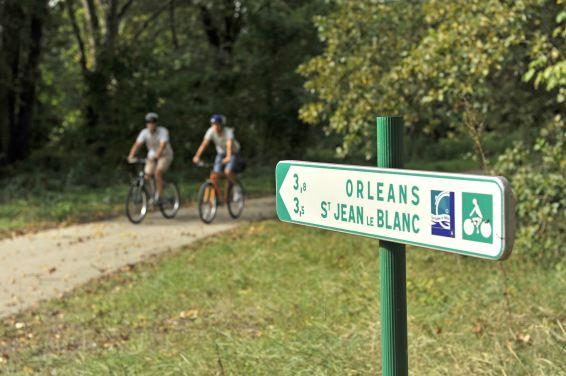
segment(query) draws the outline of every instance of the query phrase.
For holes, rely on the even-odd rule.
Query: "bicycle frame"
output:
[[[222,197],[222,193],[219,184],[217,185],[216,186],[210,177],[205,181],[212,184],[214,188],[215,193],[217,197]],[[209,168],[213,165],[202,161],[197,164],[195,164],[197,167],[202,168]],[[226,173],[222,172],[216,172],[217,175],[222,179],[227,179]],[[240,175],[241,174],[235,173],[234,174],[236,181],[239,181]],[[227,191],[226,194],[228,193]]]
[[[136,177],[132,178],[132,184],[137,184],[141,188],[147,185],[150,198],[154,200],[157,192],[156,187],[155,175],[148,176],[145,172],[143,165],[145,164],[146,160],[140,159],[131,164],[142,166],[137,172]]]

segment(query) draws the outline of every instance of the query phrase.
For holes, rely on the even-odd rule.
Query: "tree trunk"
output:
[[[6,82],[8,75],[8,70],[6,64],[6,53],[4,40],[5,30],[5,21],[4,16],[5,4],[5,0],[0,0],[0,165],[5,163],[8,144],[7,140],[9,136],[8,127],[8,119],[6,110],[7,108],[7,87]]]
[[[20,66],[20,59],[22,43],[21,32],[25,24],[25,15],[23,11],[22,6],[15,1],[11,0],[4,3],[2,25],[3,29],[2,54],[0,54],[2,75],[0,85],[2,88],[0,92],[0,123],[2,126],[2,141],[4,157],[4,161],[8,163],[13,162],[16,153],[15,134],[17,125],[16,121],[17,107],[18,78]]]
[[[20,87],[17,123],[14,134],[14,138],[12,142],[14,149],[11,155],[13,161],[25,159],[29,152],[29,142],[36,99],[36,87],[39,80],[39,66],[42,44],[44,18],[47,12],[47,0],[36,0],[33,8],[31,11],[31,15],[29,35],[30,39],[27,61],[23,66],[21,87]]]
[[[121,20],[135,0],[128,0],[119,7],[119,0],[107,0],[100,5],[94,0],[82,0],[83,14],[86,19],[86,27],[84,31],[79,27],[82,23],[78,18],[81,13],[75,10],[75,0],[66,0],[67,10],[71,25],[80,51],[80,64],[85,85],[84,115],[86,128],[85,137],[85,143],[89,146],[94,146],[96,156],[102,156],[105,152],[104,148],[97,144],[101,138],[102,131],[100,125],[108,122],[112,115],[110,108],[111,99],[108,91],[108,87],[113,75]]]

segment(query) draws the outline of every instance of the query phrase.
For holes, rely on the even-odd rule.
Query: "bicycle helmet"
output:
[[[145,115],[145,122],[156,122],[158,119],[158,114],[153,112],[150,112]]]
[[[214,114],[211,116],[210,123],[213,124],[217,123],[219,124],[223,126],[224,126],[226,122],[226,118],[222,115],[218,114]]]

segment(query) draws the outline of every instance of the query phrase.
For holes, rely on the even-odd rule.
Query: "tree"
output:
[[[101,2],[93,0],[85,0],[82,4],[82,8],[80,12],[76,10],[75,0],[66,0],[67,15],[70,20],[80,55],[79,62],[86,89],[86,104],[85,108],[86,116],[86,123],[89,130],[87,134],[87,145],[96,142],[96,128],[102,117],[109,113],[107,106],[109,101],[108,94],[108,88],[113,76],[118,40],[120,36],[120,26],[135,0],[127,0],[123,2],[112,0]],[[78,23],[77,14],[83,15],[85,22]],[[104,148],[98,148],[99,153],[103,152]],[[81,28],[82,23],[87,26]]]
[[[0,145],[0,158],[9,163],[24,159],[29,154],[29,140],[32,129],[34,109],[36,101],[36,88],[39,78],[39,67],[42,48],[43,29],[47,11],[47,0],[28,0],[24,1],[6,0],[0,3],[0,134],[2,138]]]
[[[536,43],[538,33],[549,35],[561,0],[504,2],[497,0],[482,1],[478,0],[451,2],[433,0],[425,2],[338,2],[337,10],[329,16],[318,20],[321,38],[326,42],[325,52],[302,66],[301,71],[308,79],[305,87],[313,96],[313,101],[301,109],[301,118],[310,123],[327,124],[327,129],[338,133],[344,137],[342,153],[346,154],[360,144],[364,146],[368,157],[372,151],[369,143],[374,116],[381,113],[402,113],[411,132],[426,134],[435,139],[466,130],[462,125],[465,119],[477,119],[476,130],[484,123],[488,132],[494,129],[508,133],[519,128],[532,126],[533,119],[549,120],[557,109],[556,104],[548,102],[552,94],[525,84],[521,78],[528,68],[530,58],[529,51]]]
[[[302,91],[303,78],[295,71],[299,63],[321,50],[312,21],[313,15],[324,11],[324,1],[286,0],[204,1],[158,0],[49,0],[50,20],[44,36],[45,45],[43,59],[39,67],[41,72],[33,131],[30,135],[34,149],[32,166],[41,165],[44,172],[53,170],[66,173],[66,181],[93,184],[108,181],[104,174],[117,173],[115,167],[143,123],[143,113],[150,111],[159,111],[163,124],[170,129],[177,160],[188,158],[207,127],[210,114],[219,112],[228,115],[229,125],[235,128],[247,157],[269,160],[293,152],[298,156],[310,133],[318,131],[297,120],[297,112],[303,100]],[[0,110],[0,116],[8,117],[8,112]],[[12,89],[13,85],[8,83],[1,88]]]

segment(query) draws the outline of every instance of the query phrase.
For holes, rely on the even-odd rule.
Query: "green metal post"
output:
[[[387,241],[380,241],[381,324],[382,366],[382,376],[408,376],[407,333],[406,280],[406,266],[405,245]],[[377,145],[378,167],[393,168],[403,168],[402,151],[403,121],[401,117],[377,117]]]

